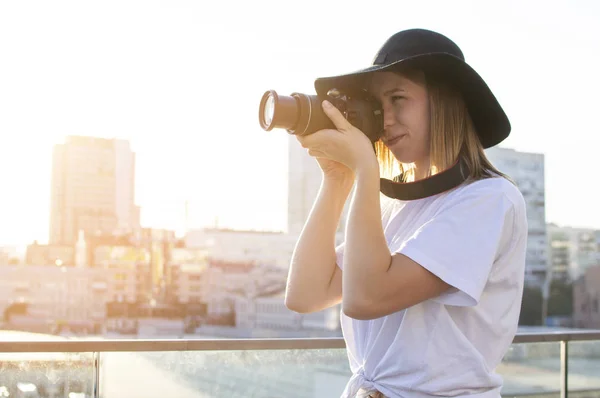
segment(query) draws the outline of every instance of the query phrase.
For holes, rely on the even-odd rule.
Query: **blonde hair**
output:
[[[427,89],[429,105],[430,139],[430,164],[427,176],[436,174],[452,166],[460,159],[464,162],[468,169],[469,176],[466,181],[473,181],[498,176],[510,179],[494,167],[487,158],[461,93],[442,80],[433,77],[417,70],[406,69],[399,72],[411,80],[424,83]],[[401,174],[401,182],[410,182],[415,180],[415,165],[398,162],[392,153],[380,139],[375,143],[375,147],[382,174],[385,178],[391,178],[396,175]]]

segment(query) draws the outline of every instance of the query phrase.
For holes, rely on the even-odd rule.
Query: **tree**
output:
[[[542,293],[540,288],[532,287],[525,287],[523,293],[523,297],[521,305],[521,311],[519,321],[519,325],[530,326],[537,326],[541,325],[542,311]]]
[[[548,316],[572,316],[573,312],[573,287],[571,283],[561,280],[556,280],[552,282],[548,306]]]
[[[547,316],[571,316],[573,312],[573,293],[572,284],[568,282],[560,280],[553,280],[550,289],[550,293],[548,301]],[[538,326],[542,325],[542,314],[543,300],[541,288],[529,286],[524,288],[519,325],[530,326]]]

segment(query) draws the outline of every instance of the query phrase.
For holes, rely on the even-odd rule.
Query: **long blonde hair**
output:
[[[424,83],[427,89],[429,104],[430,140],[430,163],[427,175],[436,174],[454,165],[460,158],[467,165],[469,175],[466,181],[473,181],[496,176],[511,179],[495,168],[487,158],[478,136],[464,100],[460,92],[442,80],[414,69],[403,69],[400,73],[411,80]],[[414,181],[415,171],[414,164],[399,163],[392,153],[380,139],[374,144],[383,177],[391,178],[399,173],[402,177],[401,182],[407,182]]]

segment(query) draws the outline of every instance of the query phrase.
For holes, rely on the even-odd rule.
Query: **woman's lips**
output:
[[[386,140],[386,143],[388,146],[393,145],[400,141],[405,135],[400,135],[388,140]]]

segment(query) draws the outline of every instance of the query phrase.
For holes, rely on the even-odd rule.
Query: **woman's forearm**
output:
[[[290,266],[286,291],[286,304],[289,308],[298,312],[312,312],[321,308],[336,266],[335,245],[335,234],[347,198],[352,188],[352,180],[342,181],[324,179],[313,207],[295,248]]]
[[[391,262],[391,255],[385,237],[381,221],[380,190],[379,169],[372,166],[361,169],[357,173],[356,186],[350,207],[347,223],[343,270],[343,306],[352,307],[360,305],[371,296],[373,291],[385,276]]]

